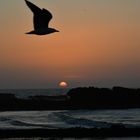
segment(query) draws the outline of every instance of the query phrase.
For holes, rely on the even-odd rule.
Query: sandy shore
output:
[[[69,129],[29,129],[11,130],[0,130],[0,138],[20,138],[24,137],[24,138],[41,137],[46,137],[44,138],[53,137],[51,138],[58,137],[62,137],[60,138],[67,137],[65,138],[70,137],[84,138],[91,137],[140,137],[140,128],[107,128],[99,129],[95,128],[91,129],[81,128],[73,128]]]

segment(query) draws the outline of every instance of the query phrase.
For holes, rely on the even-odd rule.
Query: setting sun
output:
[[[64,88],[68,86],[69,85],[65,82],[61,82],[60,81],[59,86]]]

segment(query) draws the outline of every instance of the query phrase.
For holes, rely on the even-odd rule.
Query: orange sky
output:
[[[0,26],[1,31],[0,46],[0,88],[44,88],[57,87],[60,80],[61,81],[67,81],[71,87],[82,86],[123,86],[138,87],[140,82],[140,77],[139,73],[140,69],[140,10],[139,8],[140,4],[139,0],[96,0],[79,0],[73,1],[63,0],[57,1],[47,0],[29,0],[37,5],[46,8],[52,12],[54,16],[50,26],[60,30],[60,32],[45,36],[35,36],[25,35],[24,33],[32,30],[32,14],[26,5],[24,1],[14,0],[15,1],[1,0],[0,5]]]

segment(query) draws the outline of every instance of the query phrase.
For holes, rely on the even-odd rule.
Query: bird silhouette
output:
[[[44,9],[41,9],[32,3],[27,0],[25,0],[25,1],[27,5],[31,10],[32,11],[34,16],[33,17],[34,30],[27,33],[25,34],[33,34],[40,35],[44,35],[56,32],[60,32],[59,31],[53,28],[49,28],[49,23],[53,16],[52,15],[49,11],[43,8]]]

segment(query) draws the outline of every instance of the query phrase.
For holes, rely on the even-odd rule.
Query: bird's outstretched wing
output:
[[[37,14],[41,12],[41,9],[32,3],[27,0],[25,0],[25,1],[27,5],[31,10],[34,14]]]
[[[48,25],[51,19],[52,19],[52,15],[49,11],[45,9],[41,9],[32,3],[27,0],[25,0],[26,3],[29,8],[30,8],[34,15],[34,26],[35,30],[41,29],[48,28]]]

